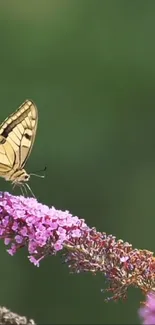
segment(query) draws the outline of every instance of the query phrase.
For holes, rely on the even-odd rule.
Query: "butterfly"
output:
[[[21,188],[22,194],[24,188],[27,194],[26,187],[30,190],[31,194],[33,193],[30,187],[26,182],[29,180],[30,176],[26,171],[24,167],[29,156],[31,152],[34,142],[36,134],[38,121],[38,111],[36,105],[30,100],[26,100],[23,104],[0,125],[0,177],[4,177],[6,181],[11,181],[14,186],[18,184]]]

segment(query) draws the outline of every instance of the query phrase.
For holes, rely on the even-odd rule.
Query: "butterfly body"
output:
[[[18,169],[20,170],[15,170],[14,172],[14,170],[7,173],[8,174],[1,177],[4,177],[6,181],[10,181],[14,184],[20,184],[24,182],[27,182],[29,180],[30,176],[25,170],[26,169]]]
[[[35,138],[37,128],[38,118],[38,114],[36,105],[30,100],[26,100],[21,106],[0,125],[0,177],[6,178],[4,180],[11,181],[14,185],[17,184],[21,185],[29,180],[30,176],[24,169],[25,164],[31,152]]]

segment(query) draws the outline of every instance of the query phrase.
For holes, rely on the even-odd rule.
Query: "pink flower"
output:
[[[139,309],[139,315],[142,321],[142,324],[145,325],[154,325],[155,323],[155,292],[152,291],[147,294],[146,301],[143,306]]]

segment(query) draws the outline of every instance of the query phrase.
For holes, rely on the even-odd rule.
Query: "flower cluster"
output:
[[[60,211],[37,202],[35,198],[25,198],[22,196],[13,196],[8,193],[5,193],[0,196],[0,239],[4,238],[4,243],[9,246],[8,251],[12,256],[22,247],[26,246],[29,253],[29,260],[35,265],[39,266],[39,262],[46,256],[55,254],[59,251],[63,251],[63,256],[65,261],[73,272],[88,272],[95,273],[100,272],[104,274],[109,284],[108,291],[112,292],[112,298],[117,299],[121,297],[125,298],[129,286],[134,286],[140,288],[143,292],[147,293],[155,287],[155,258],[151,251],[134,249],[131,244],[122,240],[117,240],[114,236],[99,232],[94,228],[88,227],[84,220],[72,215],[67,211]]]
[[[36,199],[32,198],[26,198],[22,196],[13,196],[8,193],[2,194],[0,197],[0,238],[4,238],[4,243],[9,246],[8,252],[12,255],[14,255],[20,247],[28,246],[29,258],[31,262],[38,266],[41,259],[50,254],[56,254],[56,252],[62,250],[65,243],[67,243],[70,238],[80,238],[89,229],[83,220],[71,215],[68,211],[57,210],[53,207],[49,208],[48,206],[38,203]]]

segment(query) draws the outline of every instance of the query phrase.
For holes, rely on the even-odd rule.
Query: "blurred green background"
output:
[[[34,100],[39,109],[39,124],[35,145],[26,167],[28,172],[34,172],[47,166],[46,179],[31,177],[30,185],[39,201],[63,210],[67,209],[73,214],[85,219],[88,225],[97,227],[98,231],[105,231],[132,243],[134,247],[154,250],[155,202],[155,40],[154,36],[155,26],[155,1],[78,0],[20,1],[2,0],[0,4],[0,119],[1,122],[27,98]],[[132,324],[139,323],[137,313],[140,303],[144,298],[137,289],[130,289],[127,302],[104,302],[105,295],[99,290],[105,287],[104,276],[87,274],[71,275],[66,265],[62,264],[60,256],[48,258],[42,262],[40,268],[35,267],[28,261],[26,249],[19,252],[16,256],[12,257],[7,254],[3,243],[1,241],[0,252],[1,256],[0,279],[0,305],[4,305],[13,311],[34,319],[38,324],[83,324]],[[13,192],[11,185],[1,178],[0,189],[19,195],[18,188]]]

